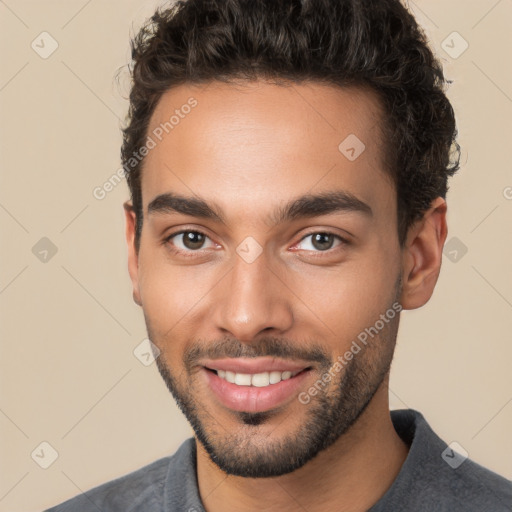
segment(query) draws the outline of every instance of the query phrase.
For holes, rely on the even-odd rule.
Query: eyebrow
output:
[[[276,208],[269,216],[269,225],[276,225],[302,218],[307,218],[342,212],[355,212],[370,217],[374,216],[370,206],[349,192],[341,190],[334,191],[315,194],[307,194],[291,200],[284,205]],[[215,221],[225,223],[225,218],[220,207],[214,203],[209,203],[199,197],[187,197],[172,193],[164,193],[154,198],[148,205],[148,214],[168,214],[177,213]]]

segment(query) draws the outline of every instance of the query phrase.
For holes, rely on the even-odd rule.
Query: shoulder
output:
[[[512,508],[512,482],[466,458],[458,468],[452,468],[441,459],[441,463],[436,464],[427,462],[423,468],[418,468],[416,481],[411,483],[411,487],[417,491],[412,494],[415,507],[414,510],[436,510],[440,512],[510,512]],[[451,449],[445,445],[445,450]]]
[[[164,498],[166,485],[172,475],[181,469],[191,451],[193,439],[189,439],[183,443],[175,454],[157,460],[137,470],[93,488],[45,511],[46,512],[99,512],[133,512],[137,511],[152,512],[159,512],[164,510]]]
[[[465,508],[465,510],[492,511],[494,512],[503,511],[511,512],[512,508],[512,482],[467,458],[458,469],[453,470],[451,487],[459,499],[459,503],[471,504],[471,508]]]
[[[381,501],[371,510],[376,512],[394,510],[394,507],[406,504],[406,510],[449,512],[512,512],[512,482],[467,458],[466,454],[458,453],[456,448],[446,443],[436,435],[420,412],[411,410],[392,411],[392,417],[395,428],[404,441],[410,445],[409,454],[396,480]]]

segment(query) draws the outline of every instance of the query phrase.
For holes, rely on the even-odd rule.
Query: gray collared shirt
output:
[[[396,479],[386,493],[368,512],[395,512],[399,511],[438,512],[512,512],[512,482],[454,452],[433,431],[420,413],[410,409],[391,411],[391,417],[396,431],[410,447],[408,455]],[[133,472],[94,488],[44,512],[204,512],[198,489],[196,467],[196,447],[194,438],[190,438],[183,443],[174,455],[163,458]]]

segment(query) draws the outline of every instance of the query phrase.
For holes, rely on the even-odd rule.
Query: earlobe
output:
[[[139,283],[139,265],[138,259],[139,257],[135,242],[136,224],[136,215],[133,207],[131,203],[128,201],[123,204],[126,224],[125,231],[128,253],[128,269],[133,288],[133,301],[140,306],[142,306],[142,301],[140,296]]]
[[[404,309],[415,309],[424,305],[431,297],[439,276],[442,259],[442,252],[447,233],[446,215],[447,207],[446,202],[443,198],[439,197],[432,202],[430,207],[421,220],[417,221],[409,230],[403,253],[403,267],[401,303]]]

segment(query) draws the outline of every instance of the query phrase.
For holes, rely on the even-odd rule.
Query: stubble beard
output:
[[[319,391],[308,404],[300,404],[300,417],[297,423],[297,413],[275,410],[260,412],[245,412],[229,411],[241,427],[231,432],[207,410],[208,406],[195,391],[193,371],[182,386],[169,369],[162,355],[156,359],[159,372],[177,404],[191,425],[197,437],[214,463],[227,474],[252,478],[265,478],[279,476],[293,472],[307,463],[349,431],[363,413],[388,374],[392,360],[399,321],[398,315],[373,339],[345,365],[336,384]],[[287,429],[288,434],[277,439],[262,430],[278,415],[282,416],[280,422],[293,421],[296,427]],[[334,362],[323,364],[318,372],[319,379],[328,372]],[[273,346],[271,341],[266,346]],[[297,410],[294,403],[293,411]]]

